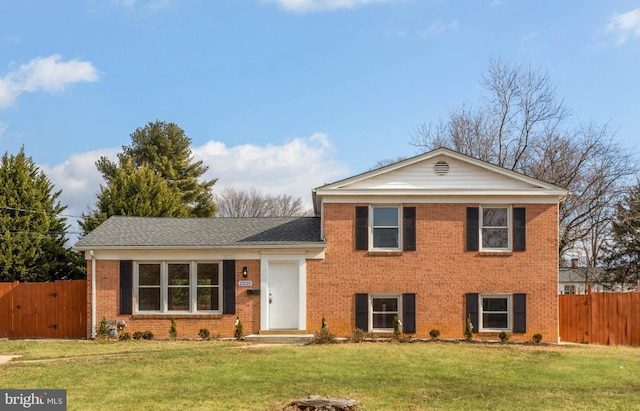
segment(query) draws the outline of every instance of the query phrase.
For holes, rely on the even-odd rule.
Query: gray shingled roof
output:
[[[173,218],[151,217],[131,217],[113,216],[77,242],[75,248],[79,250],[106,248],[236,248],[274,247],[279,248],[324,248],[325,242],[321,240],[320,219],[316,217],[237,218]]]

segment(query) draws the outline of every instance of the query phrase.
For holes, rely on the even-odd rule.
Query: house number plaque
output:
[[[245,287],[249,287],[253,286],[253,282],[250,280],[242,280],[238,281],[238,286]]]

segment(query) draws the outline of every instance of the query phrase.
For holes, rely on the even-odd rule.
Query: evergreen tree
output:
[[[44,174],[25,153],[23,147],[17,155],[4,154],[0,162],[0,281],[48,281],[57,279],[80,278],[84,276],[84,261],[81,256],[66,246],[66,219],[60,215],[66,208],[58,202],[61,191],[53,192],[53,186]]]
[[[130,158],[123,158],[121,163],[110,177],[106,186],[102,186],[98,198],[96,210],[89,214],[83,214],[83,221],[79,222],[85,233],[90,232],[109,217],[113,215],[130,216],[171,217],[186,217],[191,216],[191,209],[182,202],[182,196],[178,190],[170,186],[169,182],[150,166],[145,164],[139,167],[135,166]]]
[[[146,164],[166,180],[171,188],[177,190],[180,194],[182,203],[189,208],[189,216],[196,217],[210,217],[214,215],[216,210],[211,191],[217,179],[201,181],[198,179],[209,169],[200,161],[193,161],[191,149],[191,139],[187,137],[182,129],[175,124],[157,121],[148,123],[145,127],[138,128],[131,135],[132,142],[130,146],[123,146],[123,151],[118,154],[119,166],[103,156],[96,164],[98,169],[108,183],[114,176],[118,167],[130,159],[135,168],[139,168]]]
[[[616,204],[615,211],[615,215],[612,225],[612,237],[607,256],[606,261],[609,270],[612,274],[612,281],[620,283],[636,283],[640,278],[640,180],[635,185],[628,188],[628,191],[623,200]]]

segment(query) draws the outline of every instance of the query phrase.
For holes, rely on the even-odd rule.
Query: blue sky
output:
[[[482,91],[479,82],[492,56],[515,64],[529,64],[547,72],[572,112],[574,121],[610,122],[620,143],[636,151],[640,144],[640,1],[548,1],[524,2],[491,0],[462,2],[435,0],[83,0],[56,2],[45,0],[0,0],[0,150],[15,154],[22,146],[63,193],[62,201],[74,216],[92,207],[101,180],[93,164],[100,155],[112,156],[130,142],[129,133],[155,119],[177,123],[193,141],[194,156],[210,165],[209,177],[219,177],[218,187],[257,188],[266,192],[291,194],[309,202],[312,187],[367,170],[380,160],[418,154],[408,143],[418,123],[443,120],[451,109],[477,101]]]

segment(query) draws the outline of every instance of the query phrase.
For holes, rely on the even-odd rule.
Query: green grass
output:
[[[281,410],[289,401],[315,394],[357,399],[362,410],[494,409],[498,410],[529,409],[561,409],[626,410],[640,407],[640,349],[624,347],[578,346],[538,346],[431,343],[374,343],[303,346],[256,346],[234,342],[190,341],[66,342],[54,341],[0,341],[0,354],[18,354],[22,357],[0,367],[0,388],[67,389],[68,410]]]

